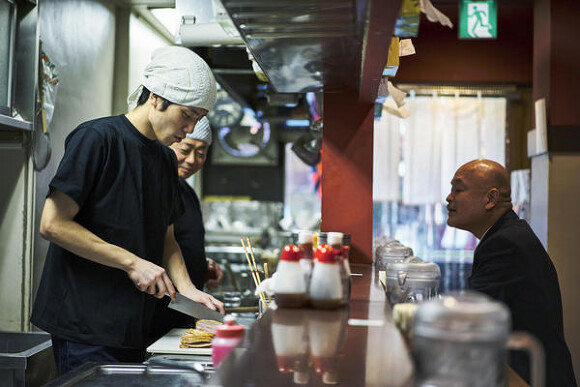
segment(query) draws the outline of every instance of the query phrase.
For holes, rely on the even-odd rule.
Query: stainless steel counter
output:
[[[317,386],[332,384],[342,386],[383,386],[406,387],[415,385],[415,367],[408,347],[392,320],[392,312],[383,290],[370,266],[352,265],[352,292],[349,306],[332,312],[310,309],[293,309],[271,308],[255,323],[242,344],[221,363],[212,379],[212,383],[227,387],[232,386],[274,386],[278,387],[302,385]],[[508,368],[508,386],[522,386],[526,385],[512,370]]]
[[[347,386],[413,386],[414,366],[403,338],[391,320],[391,312],[380,285],[376,284],[370,266],[353,266],[352,288],[351,301],[349,306],[338,310],[328,311],[309,309],[270,309],[249,331],[243,344],[216,369],[215,383],[225,386],[251,385],[256,386],[294,386],[298,384],[313,386],[332,384]]]
[[[46,385],[47,387],[84,386],[98,387],[103,386],[111,387],[146,386],[211,386],[210,380],[194,370],[174,365],[169,367],[163,366],[156,366],[144,364],[109,364],[87,363],[77,369],[68,373]]]
[[[204,379],[199,373],[183,367],[194,362],[200,362],[200,358],[153,355],[152,359],[174,361],[173,366],[163,367],[144,364],[138,365],[88,365],[50,386],[173,386],[250,386],[279,387],[300,385],[317,386],[332,384],[343,386],[388,386],[405,387],[414,385],[415,369],[408,347],[392,320],[391,310],[381,287],[370,266],[352,265],[352,291],[350,303],[347,307],[332,311],[325,311],[310,309],[293,309],[271,308],[247,330],[244,340],[213,372],[210,367],[208,377]],[[526,386],[524,382],[510,369],[508,373],[508,386]]]

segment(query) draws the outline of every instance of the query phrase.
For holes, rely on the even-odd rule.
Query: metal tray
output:
[[[44,387],[89,386],[95,387],[102,386],[112,387],[151,386],[162,386],[166,387],[173,386],[212,386],[210,378],[205,379],[197,372],[179,367],[151,366],[153,365],[124,363],[114,364],[87,363],[82,366],[54,380]]]

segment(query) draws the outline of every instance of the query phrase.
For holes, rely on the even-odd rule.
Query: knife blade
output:
[[[190,316],[194,317],[198,319],[205,319],[216,320],[222,322],[224,317],[222,314],[209,308],[202,304],[196,302],[186,297],[179,293],[176,293],[176,299],[169,302],[168,307]]]

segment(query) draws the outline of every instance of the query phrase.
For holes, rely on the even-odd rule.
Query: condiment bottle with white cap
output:
[[[310,231],[300,231],[298,234],[298,243],[300,251],[300,263],[301,269],[304,275],[307,285],[309,284],[312,270],[314,262],[313,259],[313,255],[314,251],[313,246],[313,233]]]
[[[343,292],[340,270],[340,251],[335,249],[328,245],[324,244],[317,246],[314,255],[315,260],[310,283],[309,292],[310,301],[313,307],[319,309],[335,309],[341,306],[342,302]]]
[[[347,257],[345,256],[343,246],[343,240],[344,234],[340,232],[328,232],[328,243],[333,249],[337,249],[340,251],[340,255],[339,259],[340,263],[340,268],[341,280],[343,291],[342,300],[342,304],[347,304],[350,298],[350,293],[351,283],[350,274],[351,274],[349,262]]]
[[[307,300],[307,285],[306,280],[300,266],[300,249],[296,246],[292,244],[286,246],[282,249],[279,262],[277,266],[277,273],[275,281],[273,285],[273,289],[277,306],[283,308],[298,308],[304,306]]]
[[[224,318],[224,325],[219,325],[216,329],[216,334],[212,341],[212,360],[214,367],[217,367],[222,360],[236,347],[243,338],[245,333],[245,327],[237,324],[234,316],[230,315],[226,315]]]

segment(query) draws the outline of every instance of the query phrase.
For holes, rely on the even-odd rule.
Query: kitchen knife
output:
[[[223,322],[224,316],[217,311],[211,309],[202,304],[196,302],[186,297],[179,293],[176,293],[176,299],[169,302],[168,307],[190,316],[194,317],[197,319],[206,319],[215,320]]]

